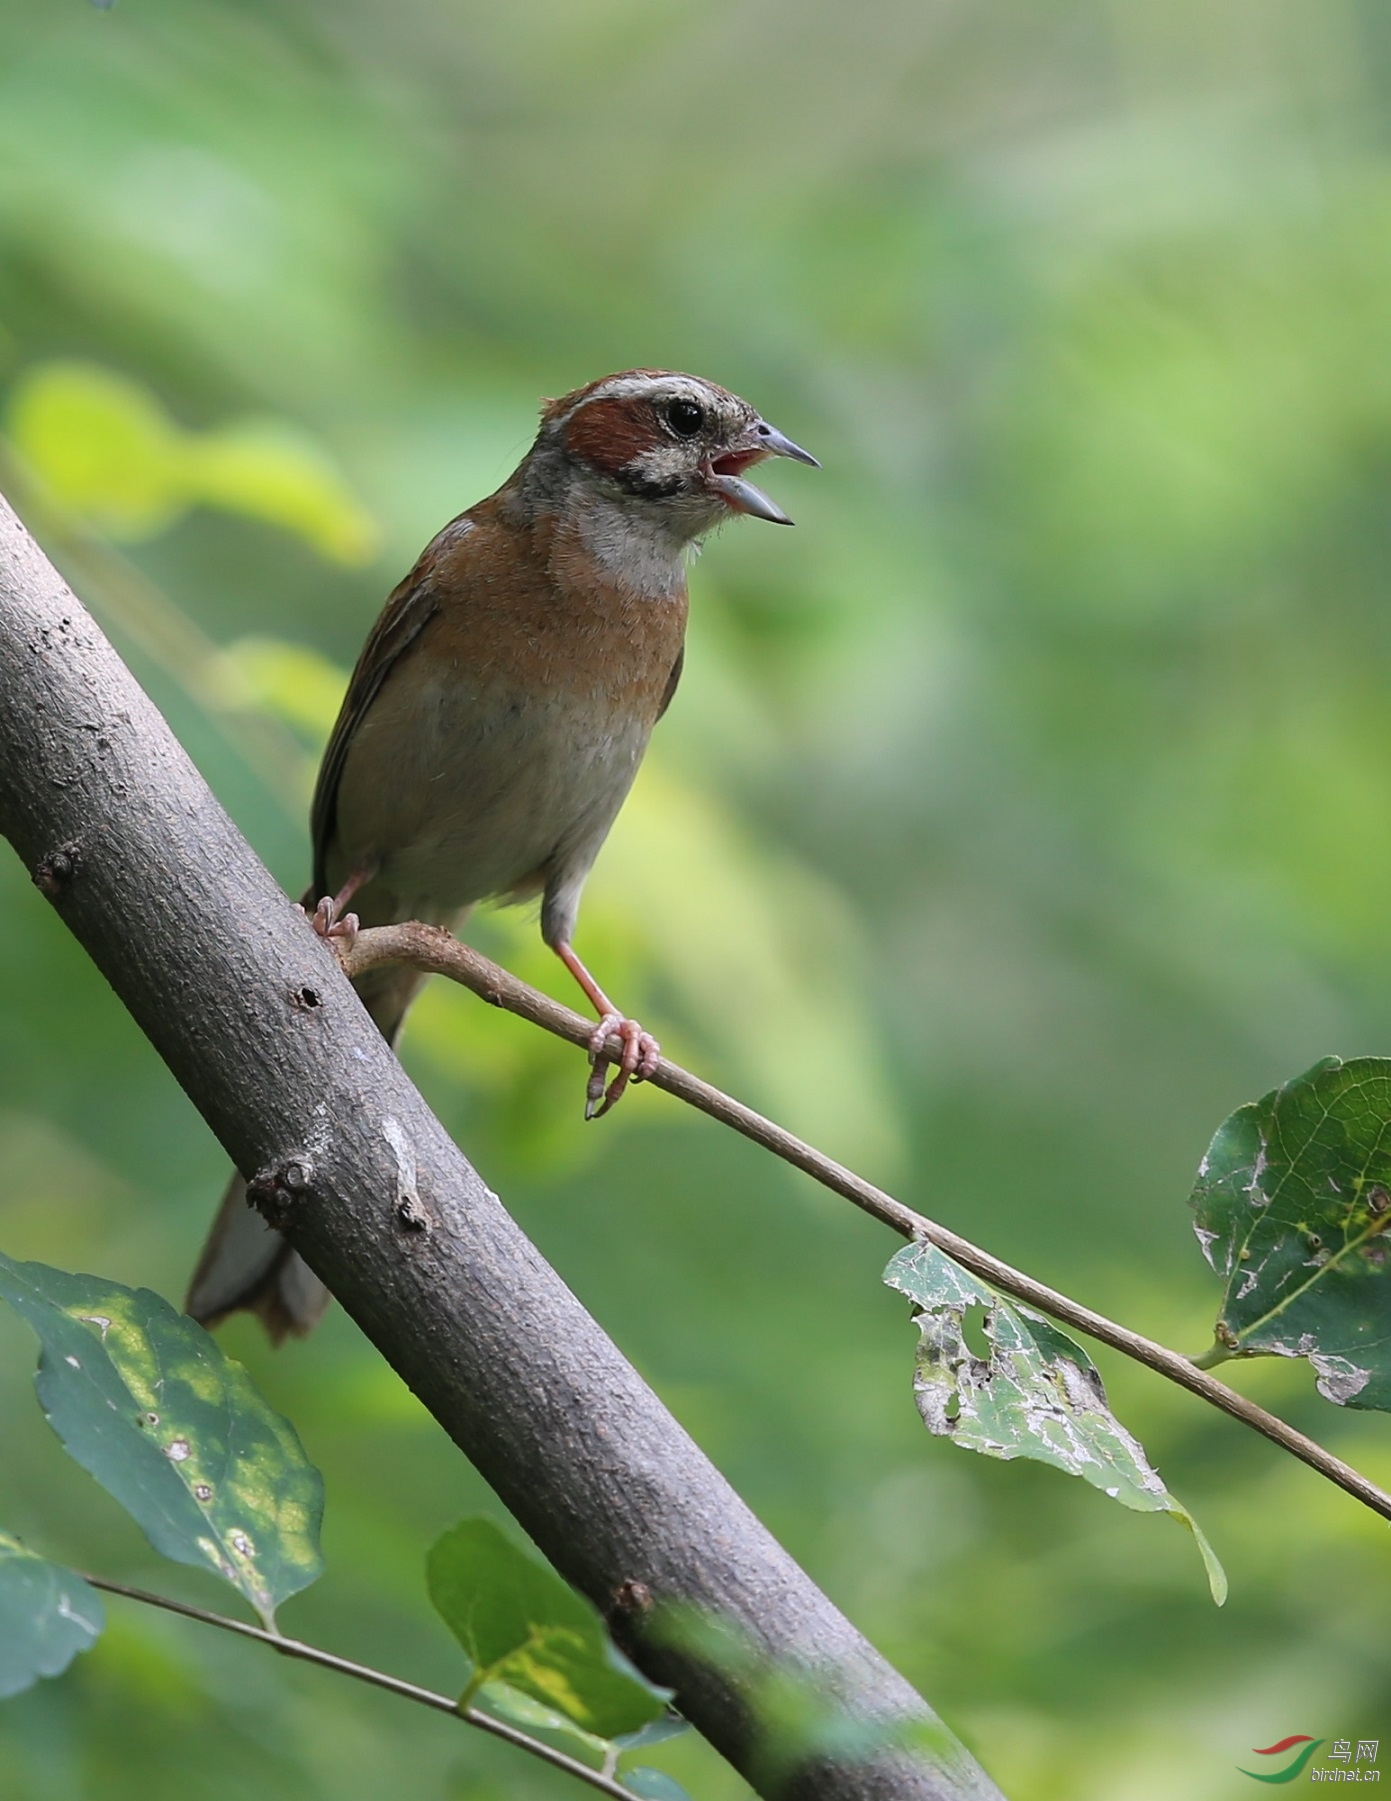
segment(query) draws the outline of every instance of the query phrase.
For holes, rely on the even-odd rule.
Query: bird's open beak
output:
[[[743,476],[743,471],[770,456],[784,456],[813,467],[820,467],[818,460],[773,427],[760,420],[737,448],[714,460],[710,465],[707,479],[709,487],[722,496],[733,510],[779,524],[790,525],[794,522],[770,497]]]

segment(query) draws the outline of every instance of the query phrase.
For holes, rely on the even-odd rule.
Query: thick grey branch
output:
[[[775,1779],[759,1744],[747,1680],[673,1643],[658,1630],[665,1603],[711,1613],[776,1664],[805,1672],[851,1717],[888,1728],[932,1722],[931,1712],[771,1538],[524,1237],[433,1116],[377,1033],[335,960],[226,817],[146,696],[7,506],[0,500],[0,828],[108,979],[293,1242],[564,1575],[597,1603],[643,1670],[675,1688],[682,1711],[762,1792],[797,1798],[972,1801],[999,1793],[964,1751],[845,1750],[807,1758]]]

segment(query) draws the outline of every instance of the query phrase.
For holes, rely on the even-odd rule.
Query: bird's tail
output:
[[[280,1343],[287,1335],[304,1336],[318,1323],[332,1298],[327,1288],[278,1232],[246,1200],[246,1178],[234,1172],[192,1277],[184,1306],[187,1313],[210,1329],[233,1312],[244,1310],[258,1314],[273,1343]],[[355,986],[388,1044],[394,1044],[412,1000],[425,979],[421,973],[405,966],[389,966],[367,973]]]

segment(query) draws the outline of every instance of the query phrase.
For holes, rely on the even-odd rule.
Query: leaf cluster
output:
[[[277,1607],[321,1575],[322,1478],[309,1462],[292,1425],[265,1402],[244,1371],[203,1328],[152,1292],[0,1256],[0,1294],[34,1329],[43,1348],[35,1383],[40,1404],[67,1451],[124,1507],[162,1556],[211,1570],[252,1605],[274,1643]],[[503,1723],[515,1743],[542,1754],[551,1747],[574,1765],[649,1801],[683,1801],[674,1779],[641,1765],[619,1771],[621,1757],[684,1728],[668,1708],[669,1694],[648,1683],[614,1646],[592,1606],[485,1518],[463,1519],[432,1546],[426,1564],[430,1597],[471,1660],[456,1710],[473,1724]],[[95,1585],[122,1589],[62,1568],[0,1530],[0,1697],[18,1694],[41,1678],[60,1675],[103,1631],[105,1613]],[[220,1618],[185,1606],[184,1611],[222,1625]]]

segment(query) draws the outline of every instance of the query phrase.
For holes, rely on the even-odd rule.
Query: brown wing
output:
[[[659,721],[668,709],[675,694],[681,677],[684,664],[685,649],[683,644],[672,667],[656,717]]]
[[[392,593],[361,652],[320,767],[311,809],[311,830],[313,850],[313,897],[326,893],[325,854],[335,825],[338,789],[348,751],[356,732],[395,664],[438,610],[438,601],[430,583],[432,561],[427,551],[410,574]]]

